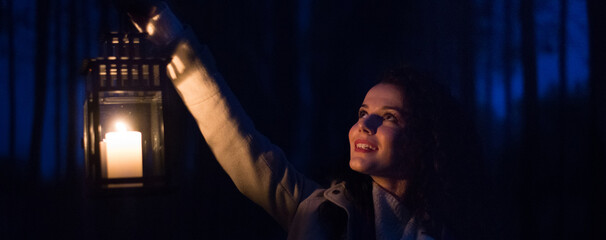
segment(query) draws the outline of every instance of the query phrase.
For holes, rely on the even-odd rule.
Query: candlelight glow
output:
[[[119,132],[126,132],[128,129],[127,125],[125,123],[121,122],[117,122],[116,125],[116,130]]]

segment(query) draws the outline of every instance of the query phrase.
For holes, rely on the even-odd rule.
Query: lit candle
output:
[[[101,143],[100,147],[102,171],[102,175],[107,178],[124,178],[141,177],[143,176],[142,165],[142,141],[141,132],[135,131],[128,131],[126,125],[123,123],[119,122],[116,124],[117,132],[109,132],[105,134],[105,138]]]

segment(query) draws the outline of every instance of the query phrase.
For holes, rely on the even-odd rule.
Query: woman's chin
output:
[[[355,171],[360,173],[367,174],[371,174],[374,164],[371,162],[365,159],[361,158],[351,158],[349,164],[350,168]]]

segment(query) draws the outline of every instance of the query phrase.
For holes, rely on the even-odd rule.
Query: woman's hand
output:
[[[169,9],[166,3],[162,1],[152,0],[113,0],[115,6],[119,12],[125,12],[130,17],[131,21],[138,30],[140,32],[149,34],[148,40],[160,47],[166,46],[174,40],[183,30],[183,26],[173,13]]]

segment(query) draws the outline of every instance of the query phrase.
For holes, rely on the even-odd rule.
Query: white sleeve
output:
[[[196,120],[199,128],[216,158],[240,191],[250,199],[261,206],[281,224],[287,230],[300,202],[306,198],[319,186],[295,170],[293,166],[289,164],[280,148],[274,145],[264,136],[258,132],[225,82],[215,68],[212,56],[207,48],[200,46],[193,33],[189,30],[182,30],[179,34],[171,33],[163,35],[174,36],[170,44],[158,44],[162,46],[173,46],[174,50],[171,61],[167,67],[167,71],[175,87],[189,110]],[[174,31],[169,26],[181,26],[169,10],[165,7],[153,24],[157,25],[154,29],[163,29],[167,31]]]

